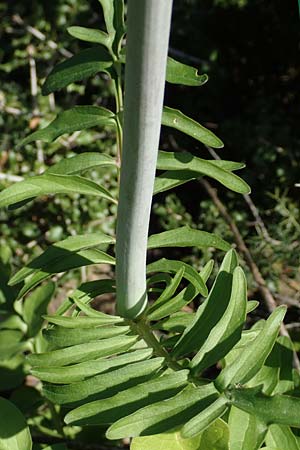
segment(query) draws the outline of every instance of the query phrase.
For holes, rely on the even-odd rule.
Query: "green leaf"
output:
[[[161,174],[155,178],[154,186],[153,195],[172,189],[194,179],[199,178],[199,173],[188,170],[175,170],[173,171],[167,171]]]
[[[256,309],[259,305],[259,302],[254,300],[251,300],[247,302],[247,306],[246,311],[247,309],[247,314],[251,312]]]
[[[82,235],[70,236],[67,238],[50,246],[40,255],[29,262],[26,266],[21,269],[10,279],[9,284],[14,285],[19,283],[27,277],[37,270],[44,270],[54,265],[67,256],[78,251],[98,246],[104,244],[111,244],[115,242],[114,238],[103,233],[99,232],[97,233],[93,233]]]
[[[296,438],[289,426],[288,426],[274,424],[269,427],[268,432],[266,438],[266,445],[272,447],[277,447],[281,449],[295,450],[299,450],[300,447]]]
[[[51,281],[44,285],[40,287],[33,292],[26,300],[23,307],[23,317],[28,326],[28,337],[33,337],[37,335],[41,328],[44,322],[43,315],[46,314],[48,305],[55,291],[56,285]]]
[[[221,419],[218,419],[210,425],[201,435],[201,444],[199,450],[228,450],[229,433],[228,424]]]
[[[197,294],[197,290],[195,288],[193,284],[190,284],[180,292],[175,297],[171,297],[175,292],[184,274],[184,266],[182,269],[178,271],[174,278],[167,288],[163,292],[161,295],[149,309],[147,315],[148,319],[153,320],[158,320],[182,309],[185,305],[189,303],[194,299]],[[200,276],[205,284],[208,279],[213,267],[213,262],[211,259],[204,267],[200,272]]]
[[[230,250],[225,256],[222,263],[217,277],[206,301],[201,304],[196,313],[194,320],[188,328],[184,332],[174,348],[173,351],[174,356],[178,357],[191,352],[196,349],[200,349],[206,340],[206,338],[222,317],[228,306],[230,299],[232,284],[233,273],[238,263],[237,256],[234,250]]]
[[[102,6],[106,28],[112,42],[112,47],[115,55],[118,56],[120,50],[122,38],[124,34],[125,30],[124,21],[124,4],[123,0],[99,0]]]
[[[107,431],[106,436],[110,439],[118,439],[128,437],[132,437],[155,434],[168,431],[184,423],[196,414],[209,406],[216,398],[217,392],[214,388],[212,383],[198,387],[192,385],[188,386],[175,396],[169,399],[161,401],[145,407],[128,416],[117,421]]]
[[[150,249],[154,248],[169,247],[194,247],[203,248],[212,247],[226,251],[230,249],[230,244],[229,244],[218,236],[214,234],[199,230],[190,228],[189,226],[185,226],[172,230],[164,231],[164,232],[150,236],[148,240],[148,248]]]
[[[173,314],[169,317],[168,317],[153,325],[152,324],[152,329],[157,329],[167,331],[182,333],[185,329],[188,325],[189,326],[194,318],[195,314],[183,311],[179,311],[179,312]]]
[[[208,81],[208,77],[206,74],[200,75],[198,73],[198,69],[184,64],[177,61],[170,57],[168,57],[167,62],[166,77],[166,81],[170,83],[176,84],[180,84],[190,86],[201,86]]]
[[[92,359],[92,360],[72,365],[61,367],[34,367],[31,371],[32,374],[41,380],[58,384],[63,384],[81,381],[94,375],[105,372],[117,367],[127,366],[131,363],[145,360],[151,357],[153,352],[152,349],[143,349],[126,352],[127,353],[107,359],[107,358]]]
[[[187,264],[180,261],[170,260],[163,258],[147,265],[147,273],[156,272],[160,272],[175,273],[179,271],[183,266],[185,270],[184,273],[184,277],[194,285],[194,286],[203,296],[207,296],[207,288],[202,279],[200,275],[192,267]]]
[[[97,167],[116,166],[116,162],[111,156],[99,153],[93,152],[85,152],[69,158],[62,159],[57,163],[48,168],[45,173],[61,174],[70,175],[77,174]]]
[[[108,73],[108,69],[112,66],[113,60],[108,51],[103,46],[96,46],[82,51],[54,67],[54,68],[48,76],[42,88],[42,94],[47,95],[63,88],[70,84],[90,77],[95,75],[99,72],[104,72]]]
[[[127,350],[132,347],[137,340],[136,336],[118,336],[94,342],[90,342],[88,346],[86,344],[80,344],[50,352],[32,354],[27,357],[29,364],[33,366],[41,366],[45,367],[58,366],[63,366],[96,358],[113,355]]]
[[[97,126],[103,126],[107,125],[111,126],[115,126],[115,114],[105,108],[98,106],[76,106],[68,110],[59,113],[56,117],[48,126],[29,135],[22,141],[21,146],[37,140],[41,140],[45,142],[51,142],[63,134],[69,134],[73,132]]]
[[[4,398],[0,397],[0,446],[1,450],[32,450],[32,442],[29,429],[26,423],[25,419],[19,410],[14,404]]]
[[[88,179],[75,175],[65,175],[45,174],[38,176],[30,177],[22,181],[16,183],[1,191],[0,194],[0,207],[12,206],[15,207],[24,206],[21,202],[31,200],[35,197],[40,196],[59,194],[66,194],[71,195],[75,194],[90,195],[104,198],[116,203],[117,203],[107,190],[99,185]]]
[[[54,348],[62,348],[84,343],[87,343],[91,341],[95,341],[121,335],[127,334],[130,330],[130,326],[102,326],[95,328],[81,328],[77,327],[73,329],[68,329],[65,327],[61,327],[57,326],[53,328],[47,330],[43,330],[43,336],[50,345]],[[28,301],[26,299],[25,305]]]
[[[245,194],[250,193],[250,188],[246,182],[236,175],[220,166],[210,161],[196,157],[187,152],[166,152],[160,151],[158,155],[157,165],[157,169],[164,170],[190,170],[210,177],[218,181],[227,188],[239,193]]]
[[[130,450],[165,450],[169,449],[176,450],[198,450],[202,447],[199,447],[200,442],[201,438],[200,436],[190,439],[184,439],[181,437],[179,432],[174,432],[172,433],[164,433],[151,436],[139,437],[135,437],[132,441],[130,448]]]
[[[102,31],[97,29],[89,28],[78,26],[72,26],[67,28],[68,33],[72,36],[80,40],[87,42],[95,43],[106,46],[109,50],[110,44],[110,38],[108,34]]]
[[[300,428],[300,398],[284,395],[279,395],[267,396],[261,393],[261,387],[249,388],[242,388],[231,388],[226,394],[233,405],[242,410],[254,415],[266,424],[266,425],[277,424]]]
[[[55,385],[45,385],[43,390],[46,397],[55,403],[62,404],[72,404],[84,401],[85,405],[87,402],[110,397],[120,391],[129,388],[154,376],[162,367],[164,363],[164,358],[155,358],[130,364],[124,367],[105,373],[97,375],[79,382],[61,386]]]
[[[263,328],[257,336],[245,349],[238,359],[237,359],[231,364],[225,367],[215,381],[215,383],[218,389],[223,390],[231,384],[239,383],[243,384],[250,380],[260,369],[266,360],[274,345],[283,319],[286,312],[286,307],[282,306],[274,311],[265,323]]]
[[[194,438],[184,439],[181,437],[180,432],[166,433],[150,436],[133,438],[131,446],[131,450],[170,450],[168,449],[177,450],[228,450],[228,437],[229,433],[227,424],[223,420],[218,419],[202,433]]]
[[[218,418],[224,414],[228,407],[228,398],[221,396],[206,408],[191,419],[184,425],[181,431],[182,438],[190,438],[194,437],[206,429]]]
[[[96,327],[106,325],[112,325],[118,323],[123,323],[124,319],[118,316],[115,316],[102,313],[99,310],[99,315],[96,317],[79,316],[75,317],[63,316],[56,315],[50,316],[44,316],[45,319],[50,323],[66,328],[70,329],[85,328]]]
[[[162,117],[162,124],[176,129],[196,139],[206,145],[210,146],[214,148],[222,148],[224,145],[222,141],[212,132],[198,123],[194,120],[185,115],[181,111],[168,107],[164,107]]]
[[[0,330],[0,349],[1,359],[5,360],[11,358],[20,352],[26,349],[27,345],[25,341],[22,341],[23,335],[22,331],[16,330]]]
[[[142,383],[118,393],[112,397],[85,404],[68,413],[64,420],[67,424],[72,423],[79,425],[84,425],[103,424],[112,423],[119,419],[128,415],[147,405],[169,398],[177,393],[179,389],[187,385],[188,374],[187,370],[177,371]]]
[[[232,285],[230,297],[227,307],[223,315],[210,331],[206,339],[198,352],[191,361],[190,366],[195,374],[202,372],[206,368],[211,366],[226,355],[236,343],[240,340],[243,327],[246,317],[247,293],[247,289],[246,278],[243,271],[240,267],[235,267],[233,274]]]
[[[254,415],[249,414],[233,406],[232,406],[230,410],[229,418],[228,423],[230,432],[230,436],[229,445],[230,450],[258,450],[261,446],[264,440],[267,430],[267,426],[262,422]]]
[[[48,278],[52,275],[58,273],[65,272],[69,270],[85,266],[96,264],[115,264],[115,259],[109,255],[99,250],[95,249],[85,249],[87,250],[82,250],[76,253],[70,253],[62,259],[48,266],[45,270],[37,271],[26,282],[20,291],[18,295],[18,300],[22,297],[33,288],[44,280]]]

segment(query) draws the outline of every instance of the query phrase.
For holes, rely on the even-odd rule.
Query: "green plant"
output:
[[[97,106],[78,106],[63,112],[45,128],[25,138],[23,144],[36,140],[52,141],[62,134],[96,126],[109,126],[117,133],[118,159],[99,153],[82,153],[54,164],[41,175],[30,177],[0,192],[0,206],[19,207],[41,195],[79,193],[118,203],[116,261],[107,249],[116,239],[101,232],[72,236],[51,246],[10,278],[10,286],[21,285],[16,298],[21,300],[34,288],[55,274],[93,264],[116,264],[116,279],[88,281],[72,292],[53,315],[45,316],[49,324],[43,332],[43,345],[27,357],[32,374],[43,381],[43,394],[53,405],[58,405],[66,423],[78,425],[110,425],[105,435],[110,439],[133,437],[132,450],[154,448],[160,442],[164,448],[254,450],[264,445],[282,447],[288,442],[299,448],[297,436],[290,427],[299,427],[300,400],[297,396],[298,374],[292,370],[292,344],[289,339],[277,336],[285,313],[285,307],[277,308],[266,321],[257,322],[250,330],[243,330],[247,315],[258,303],[247,300],[246,280],[235,252],[228,243],[216,235],[184,226],[147,237],[152,191],[157,194],[204,175],[211,177],[236,193],[249,193],[249,186],[233,172],[243,167],[240,163],[225,160],[209,161],[185,152],[157,152],[171,6],[172,2],[128,0],[128,47],[121,47],[125,31],[123,15],[124,7],[122,0],[101,0],[107,31],[75,27],[68,30],[72,36],[98,45],[81,52],[53,69],[42,88],[45,95],[103,71],[111,77],[116,98],[116,112]],[[194,267],[177,260],[161,259],[146,265],[146,250],[166,247],[213,247],[226,253],[212,288],[208,291],[207,284],[213,265],[209,260],[199,273]],[[212,132],[177,110],[163,107],[162,124],[177,129],[212,147],[220,148],[224,145]],[[166,81],[200,87],[208,79],[194,69],[169,58],[167,62]],[[108,190],[80,174],[96,167],[121,167],[119,200]],[[116,292],[118,315],[109,315],[95,309],[90,304],[97,295]],[[185,312],[183,307],[206,296],[195,313]],[[123,103],[122,68],[126,59],[125,82],[126,90],[124,114]],[[71,436],[70,428],[58,428],[62,438]],[[40,329],[41,315],[34,315],[33,328]],[[210,368],[216,368],[212,380],[208,378]],[[155,178],[155,165],[161,172]],[[26,445],[22,450],[31,449],[29,440]],[[216,373],[218,361],[223,369]],[[24,308],[31,301],[26,297]]]

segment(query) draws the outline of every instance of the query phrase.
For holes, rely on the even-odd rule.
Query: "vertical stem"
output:
[[[125,75],[124,139],[122,161],[120,188],[120,196],[117,219],[117,244],[116,249],[117,263],[116,268],[117,290],[117,306],[119,314],[124,317],[132,319],[141,314],[147,303],[146,284],[146,258],[148,229],[159,140],[169,36],[172,6],[172,0],[129,0],[128,5],[126,66]]]

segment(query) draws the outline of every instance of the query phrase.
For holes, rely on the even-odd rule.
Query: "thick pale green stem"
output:
[[[166,65],[172,6],[172,0],[129,0],[128,5],[125,83],[124,136],[121,171],[120,196],[117,219],[117,244],[116,248],[117,264],[116,268],[117,284],[117,303],[118,313],[124,317],[132,319],[140,315],[146,305],[147,300],[146,289],[146,257],[148,229],[160,131]]]

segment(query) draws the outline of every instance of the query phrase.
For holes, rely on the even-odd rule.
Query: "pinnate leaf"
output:
[[[23,317],[28,326],[28,332],[27,330],[28,337],[32,337],[36,335],[40,330],[42,326],[44,320],[42,315],[46,314],[48,305],[55,291],[56,284],[50,281],[46,284],[36,289],[26,300],[23,307]]]

